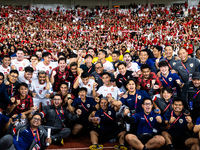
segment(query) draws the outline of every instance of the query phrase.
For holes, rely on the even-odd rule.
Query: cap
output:
[[[200,72],[194,72],[192,76],[192,79],[199,79],[200,81]]]

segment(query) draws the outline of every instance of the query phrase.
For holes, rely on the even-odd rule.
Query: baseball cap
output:
[[[192,76],[192,79],[199,79],[200,81],[200,72],[194,72]]]

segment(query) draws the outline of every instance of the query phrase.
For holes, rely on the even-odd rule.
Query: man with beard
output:
[[[44,127],[47,128],[51,128],[51,135],[52,143],[55,144],[63,145],[64,143],[63,138],[67,138],[70,134],[71,132],[70,128],[67,127],[66,123],[67,119],[72,120],[72,121],[78,118],[81,114],[81,110],[77,108],[76,115],[73,116],[67,109],[66,111],[66,107],[62,107],[63,100],[59,94],[55,94],[53,100],[53,105],[48,106],[44,107],[42,113],[44,119],[45,116],[46,120],[46,123]]]
[[[182,61],[178,61],[174,67],[177,72],[181,77],[184,82],[185,83],[192,80],[192,74],[195,72],[199,72],[199,68],[200,62],[195,58],[188,57],[188,54],[186,50],[185,49],[181,49],[178,51],[178,55],[181,60]]]
[[[36,105],[39,109],[39,105],[41,102],[43,106],[50,105],[50,97],[54,96],[53,95],[52,86],[50,83],[50,88],[48,91],[46,88],[47,83],[46,80],[46,72],[41,70],[41,71],[38,72],[38,79],[31,83],[31,86],[29,90],[30,90],[30,94],[32,94],[33,98],[33,102],[35,107]]]
[[[60,59],[59,57],[58,63],[58,67],[54,68],[52,71],[52,72],[51,76],[50,81],[53,86],[53,90],[54,92],[58,92],[59,91],[60,85],[61,83],[66,81],[69,75],[69,70],[67,66],[66,65],[66,59],[62,57]]]

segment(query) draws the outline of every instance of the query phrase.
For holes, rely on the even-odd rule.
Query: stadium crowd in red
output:
[[[91,143],[90,150],[103,149],[101,143],[118,141],[120,145],[115,145],[114,149],[126,150],[130,145],[132,149],[146,150],[166,147],[171,150],[188,147],[194,150],[199,150],[200,116],[200,31],[200,4],[190,7],[185,2],[184,6],[159,7],[152,5],[141,5],[131,4],[128,9],[100,7],[93,9],[82,8],[78,7],[74,10],[62,8],[58,6],[55,10],[31,7],[0,6],[0,58],[1,62],[0,69],[0,127],[5,129],[1,131],[0,145],[2,149],[14,150],[35,149],[45,149],[49,144],[64,145],[63,140],[69,136],[76,138],[90,133]]]

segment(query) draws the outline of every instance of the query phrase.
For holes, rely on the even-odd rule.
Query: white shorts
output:
[[[47,98],[43,99],[33,98],[33,102],[34,106],[37,106],[39,108],[40,103],[42,103],[42,106],[46,106],[51,105],[51,103],[50,99],[45,99]]]

